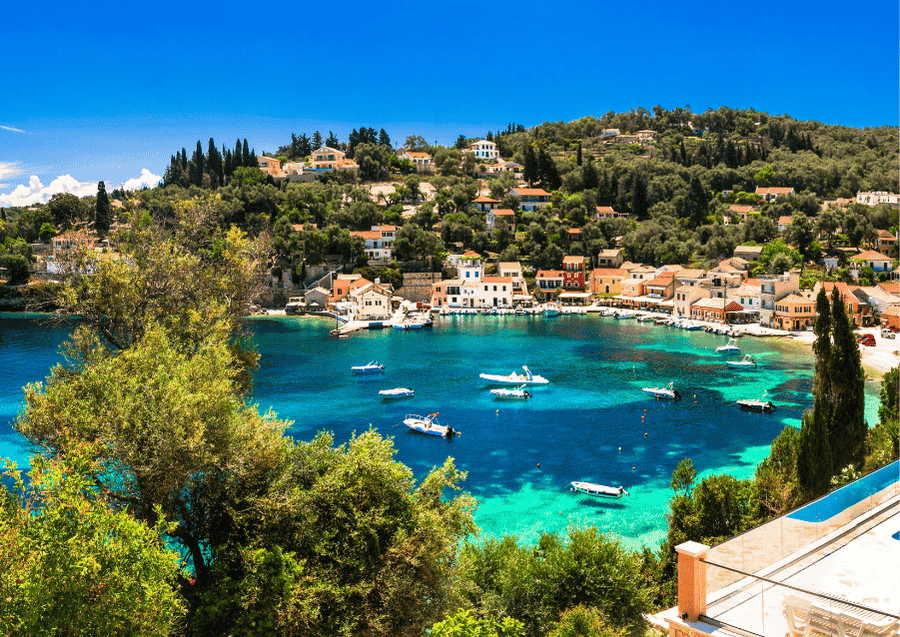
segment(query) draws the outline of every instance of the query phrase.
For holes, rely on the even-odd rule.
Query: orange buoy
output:
[[[644,437],[648,437],[648,433],[645,432]]]
[[[540,469],[541,464],[539,461],[537,464],[538,469],[539,467]]]

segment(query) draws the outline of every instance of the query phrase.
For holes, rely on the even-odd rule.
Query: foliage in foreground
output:
[[[152,528],[115,505],[96,488],[90,476],[97,470],[89,445],[72,445],[70,454],[60,460],[34,456],[27,490],[19,471],[8,470],[4,477],[14,488],[0,487],[0,635],[104,635],[165,636],[173,633],[187,610],[176,580],[184,580],[178,555],[165,548],[160,537],[174,528],[160,517]]]
[[[579,605],[587,605],[598,609],[611,626],[618,628],[643,626],[642,614],[650,610],[654,587],[645,575],[639,556],[622,548],[618,541],[604,536],[594,527],[581,528],[572,527],[565,539],[552,535],[543,535],[535,547],[520,546],[511,535],[501,539],[489,539],[479,544],[466,544],[460,556],[459,575],[461,605],[475,608],[481,615],[497,617],[511,617],[522,622],[529,636],[543,635],[553,627],[563,611]]]

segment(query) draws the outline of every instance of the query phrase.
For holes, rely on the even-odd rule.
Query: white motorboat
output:
[[[776,409],[775,405],[770,401],[765,400],[767,393],[765,391],[761,399],[748,399],[736,401],[740,408],[754,411],[767,412],[771,412]]]
[[[384,365],[380,364],[377,360],[374,360],[369,363],[365,365],[355,366],[351,367],[352,372],[355,374],[369,374],[383,372],[384,370]]]
[[[549,380],[539,375],[533,375],[526,365],[522,367],[526,374],[521,374],[514,372],[508,375],[503,375],[487,374],[483,373],[478,376],[483,379],[493,383],[527,385],[549,384]]]
[[[663,387],[648,387],[642,388],[642,391],[653,395],[657,398],[665,398],[677,400],[681,398],[681,397],[678,391],[674,389],[674,381]]]
[[[393,399],[411,397],[415,396],[415,390],[408,388],[404,388],[398,387],[379,391],[380,396],[385,399]]]
[[[560,314],[560,306],[555,303],[548,303],[544,305],[543,312],[545,316],[556,316]]]
[[[620,499],[622,495],[629,496],[628,492],[622,486],[614,487],[585,482],[573,481],[571,484],[575,491],[581,492],[591,496]]]
[[[496,398],[507,399],[527,399],[532,397],[531,393],[525,390],[524,385],[514,389],[500,388],[489,390]]]
[[[733,368],[751,368],[757,366],[756,360],[750,355],[746,354],[742,360],[738,361],[726,361],[726,365]]]
[[[740,348],[736,344],[736,339],[731,338],[726,345],[717,347],[715,351],[721,354],[729,354],[740,353]]]
[[[689,321],[685,321],[681,326],[681,328],[687,331],[696,331],[701,329],[701,325],[698,323],[694,323]]]
[[[414,431],[429,435],[441,437],[451,437],[455,435],[461,435],[459,431],[455,430],[449,426],[440,425],[436,419],[440,412],[436,412],[427,416],[421,416],[412,414],[408,414],[402,423]]]

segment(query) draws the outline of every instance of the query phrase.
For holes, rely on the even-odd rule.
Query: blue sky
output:
[[[0,30],[7,70],[0,108],[0,207],[47,200],[53,192],[95,193],[97,180],[109,187],[150,183],[163,173],[171,155],[183,146],[191,153],[198,139],[232,147],[239,136],[261,153],[289,142],[290,133],[335,132],[341,140],[360,125],[386,129],[394,142],[416,133],[431,142],[451,143],[460,133],[475,137],[515,122],[526,126],[638,108],[691,106],[695,113],[724,105],[849,126],[898,125],[898,3],[878,0],[853,7],[835,2],[788,2],[766,5],[701,1],[689,2],[395,2],[241,3],[223,2],[80,3],[17,3],[5,8]]]

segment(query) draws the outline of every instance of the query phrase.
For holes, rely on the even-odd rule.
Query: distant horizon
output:
[[[141,6],[99,3],[88,10],[52,0],[37,19],[28,5],[12,4],[0,26],[8,69],[22,69],[22,82],[0,112],[0,207],[45,201],[55,192],[94,194],[99,180],[111,190],[124,184],[149,185],[163,174],[171,156],[183,147],[191,153],[199,139],[205,148],[211,136],[221,148],[246,137],[256,152],[275,152],[292,134],[333,131],[343,142],[354,127],[384,128],[400,145],[409,134],[450,146],[460,133],[472,138],[517,123],[527,127],[661,105],[668,110],[690,104],[696,114],[725,105],[855,128],[898,126],[898,3],[879,2],[869,11],[848,12],[836,3],[799,0],[778,6],[777,19],[757,20],[750,12],[706,0],[685,8],[654,0],[638,5],[572,0],[549,11],[545,5],[525,0],[513,7],[493,3],[457,2],[371,4],[354,2],[279,7],[279,12],[249,11],[244,3],[222,0],[215,4],[159,2],[149,12]]]

